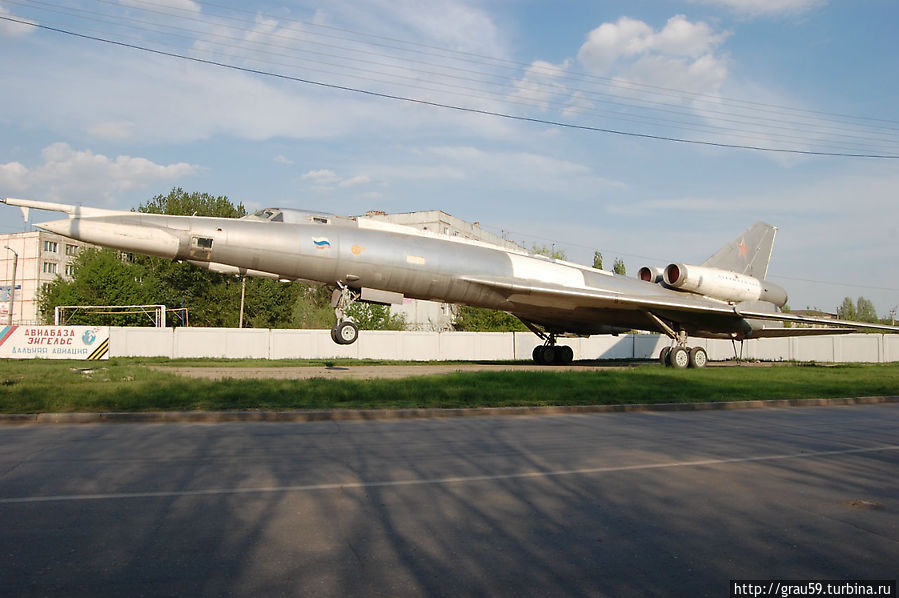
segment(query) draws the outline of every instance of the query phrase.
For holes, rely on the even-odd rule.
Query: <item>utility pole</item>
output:
[[[243,324],[244,306],[244,302],[246,282],[246,278],[244,275],[241,279],[241,292],[240,305],[239,326],[242,330]]]
[[[12,277],[8,310],[8,319],[7,324],[11,326],[13,321],[14,301],[15,297],[16,277],[18,254],[8,246],[3,246],[9,251],[13,253],[14,257],[12,272]]]

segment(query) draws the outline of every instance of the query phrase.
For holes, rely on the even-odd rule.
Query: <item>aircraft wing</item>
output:
[[[635,295],[588,287],[571,287],[535,281],[524,281],[515,278],[480,276],[461,276],[461,280],[487,287],[506,297],[510,302],[534,306],[560,307],[572,309],[588,308],[653,312],[658,311],[667,313],[678,312],[695,315],[726,316],[759,320],[813,324],[825,328],[770,328],[753,331],[753,336],[768,337],[800,336],[843,333],[861,329],[870,329],[899,333],[899,327],[879,324],[803,316],[786,313],[742,310],[738,306],[688,293],[681,293],[675,296],[665,295]]]
[[[551,305],[570,308],[627,309],[638,311],[650,311],[654,309],[671,310],[730,316],[741,316],[732,306],[726,303],[707,299],[687,293],[680,297],[630,295],[602,289],[586,287],[571,287],[535,281],[526,282],[515,278],[479,276],[461,276],[460,280],[488,287],[500,293],[512,302],[533,303],[544,303],[546,299],[551,299]]]
[[[754,319],[768,320],[819,325],[830,327],[839,326],[843,331],[847,328],[856,329],[869,329],[880,330],[888,332],[899,332],[899,327],[881,324],[870,323],[836,319],[832,319],[804,316],[787,313],[771,313],[747,311],[739,311],[738,313],[744,317]],[[791,328],[786,330],[807,330],[800,328]]]

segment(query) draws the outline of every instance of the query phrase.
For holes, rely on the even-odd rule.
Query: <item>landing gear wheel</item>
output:
[[[574,358],[573,350],[570,346],[562,346],[558,347],[559,355],[559,363],[563,365],[568,365],[572,363]]]
[[[338,344],[348,345],[354,343],[357,339],[359,334],[359,330],[356,324],[348,320],[339,322],[337,324],[332,330],[332,338],[334,338]]]
[[[671,349],[669,355],[669,361],[672,368],[679,369],[683,369],[687,368],[690,362],[690,356],[686,348],[678,346]]]
[[[707,353],[703,347],[695,347],[689,350],[689,366],[692,368],[702,368],[706,366],[708,359]]]
[[[533,361],[537,364],[543,364],[543,353],[544,345],[538,345],[533,349],[532,354]]]
[[[547,345],[543,347],[542,355],[541,356],[543,364],[548,365],[554,364],[558,362],[560,357],[559,348],[552,345]]]
[[[659,360],[661,364],[666,367],[670,366],[670,362],[669,359],[671,351],[671,347],[664,347],[661,351],[659,355]]]

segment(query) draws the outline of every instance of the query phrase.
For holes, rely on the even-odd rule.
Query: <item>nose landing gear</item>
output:
[[[358,327],[346,313],[347,309],[360,297],[359,292],[349,287],[344,284],[338,283],[338,288],[333,292],[331,305],[334,309],[337,320],[336,324],[331,330],[331,338],[336,344],[348,345],[353,343],[358,339],[359,333]]]

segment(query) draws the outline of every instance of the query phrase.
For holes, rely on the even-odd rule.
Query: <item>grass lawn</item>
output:
[[[147,367],[153,365],[254,367],[327,365],[378,365],[376,361],[332,361],[182,360],[118,358],[103,362],[24,360],[0,360],[0,413],[266,409],[271,410],[349,408],[355,409],[392,408],[530,406],[692,402],[899,395],[899,364],[779,365],[772,367],[728,367],[697,370],[675,370],[650,363],[608,370],[552,372],[528,371],[458,373],[391,380],[326,380],[228,379],[217,381],[185,378]]]

